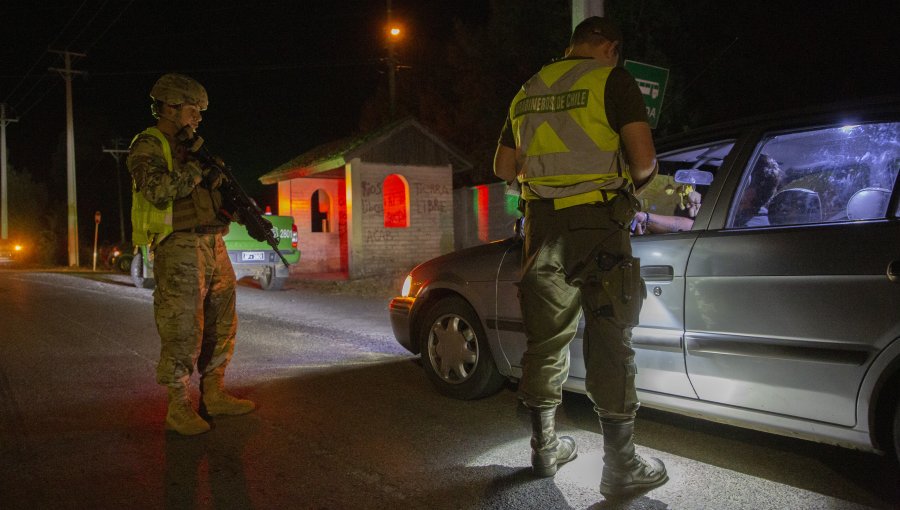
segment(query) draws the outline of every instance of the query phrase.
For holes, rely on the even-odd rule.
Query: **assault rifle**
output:
[[[205,146],[200,146],[197,150],[190,153],[204,168],[207,179],[211,180],[213,174],[217,172],[221,174],[221,182],[217,188],[223,198],[223,211],[230,220],[236,214],[252,238],[260,242],[266,241],[279,257],[286,267],[290,266],[283,254],[279,251],[278,242],[272,231],[273,227],[272,223],[264,217],[262,211],[256,203],[241,187],[230,168],[222,159],[211,154]]]

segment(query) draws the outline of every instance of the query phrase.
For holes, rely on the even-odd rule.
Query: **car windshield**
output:
[[[641,195],[643,211],[648,211],[655,214],[694,217],[699,209],[689,210],[688,206],[691,192],[699,193],[701,202],[705,196],[721,165],[734,144],[734,140],[726,140],[675,152],[659,155],[659,174],[651,183],[648,190]],[[682,176],[692,175],[696,176],[695,183],[679,182],[686,179],[675,180],[676,173]]]

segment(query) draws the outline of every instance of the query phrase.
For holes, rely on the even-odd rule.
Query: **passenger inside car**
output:
[[[766,154],[760,154],[744,185],[741,193],[737,201],[737,207],[733,216],[732,226],[745,227],[770,226],[768,206],[784,177],[784,173],[776,161]]]

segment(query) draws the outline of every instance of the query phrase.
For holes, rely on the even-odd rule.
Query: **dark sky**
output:
[[[47,71],[47,67],[62,67],[62,57],[47,52],[48,47],[86,53],[73,66],[89,75],[72,79],[78,142],[130,137],[154,121],[149,114],[149,89],[163,72],[181,72],[197,78],[210,94],[210,106],[200,130],[210,147],[233,165],[249,166],[245,171],[258,175],[318,143],[349,134],[355,129],[361,104],[374,93],[379,80],[385,79],[378,59],[385,55],[379,39],[385,16],[385,1],[318,2],[289,0],[217,1],[204,0],[147,2],[130,0],[41,2],[11,0],[1,6],[3,25],[15,24],[13,31],[3,30],[0,48],[0,100],[10,105],[22,120],[8,131],[11,159],[38,172],[65,127],[65,96],[62,78]],[[409,20],[408,27],[428,26],[426,33],[448,32],[455,9],[480,2],[393,0],[394,18]]]
[[[383,72],[385,1],[229,0],[77,0],[63,1],[5,0],[0,8],[0,101],[8,104],[19,121],[7,128],[9,161],[65,196],[65,96],[62,78],[46,68],[62,66],[61,56],[46,52],[48,48],[86,53],[73,67],[89,74],[73,78],[80,222],[89,222],[94,208],[114,213],[115,162],[100,149],[117,137],[126,141],[154,122],[149,112],[148,90],[164,72],[180,72],[193,76],[206,86],[211,100],[200,130],[209,148],[230,163],[250,193],[263,199],[275,189],[259,185],[255,178],[314,146],[355,133],[362,105],[387,81]],[[682,108],[696,108],[699,118],[719,120],[738,114],[754,113],[804,103],[829,102],[847,97],[898,92],[898,2],[855,2],[820,0],[737,2],[705,0],[664,3],[672,12],[653,17],[645,9],[655,2],[634,0],[632,10],[645,18],[633,30],[648,30],[668,53],[673,83],[685,89]],[[490,11],[488,0],[392,0],[394,17],[403,21],[408,35],[399,50],[401,56],[446,43],[452,35],[455,17],[473,25],[485,22]]]
[[[76,59],[73,68],[89,74],[73,78],[79,206],[80,216],[90,218],[95,208],[114,212],[115,162],[101,150],[119,136],[126,143],[138,132],[156,122],[150,115],[148,92],[161,73],[178,72],[193,76],[207,88],[211,103],[199,130],[209,148],[231,165],[252,196],[274,196],[274,186],[262,187],[255,178],[318,144],[355,133],[361,107],[386,79],[380,59],[386,55],[382,31],[386,21],[386,1],[210,0],[153,1],[109,0],[45,1],[5,0],[0,7],[0,102],[5,102],[20,121],[7,127],[10,164],[29,172],[65,198],[65,89],[63,79],[47,67],[64,67],[61,56],[47,52],[48,48],[84,53],[86,57]],[[485,17],[486,1],[392,0],[394,19],[405,23],[407,41],[422,38],[444,40],[451,35],[453,18]]]

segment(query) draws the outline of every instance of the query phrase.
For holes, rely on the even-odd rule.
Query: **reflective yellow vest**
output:
[[[157,243],[172,232],[173,214],[173,201],[168,201],[161,207],[156,206],[145,198],[132,181],[133,187],[131,220],[133,229],[132,238],[134,246],[149,245],[155,236]],[[153,136],[160,140],[169,173],[173,170],[173,162],[170,144],[163,133],[155,127],[151,127],[136,136],[132,141],[132,146],[137,138],[145,134]]]
[[[619,135],[612,129],[605,113],[605,95],[606,83],[612,68],[591,59],[572,59],[557,61],[546,66],[525,83],[512,102],[509,112],[519,158],[525,159],[519,180],[522,184],[522,195],[525,200],[553,199],[557,209],[574,205],[607,200],[632,181],[621,157]]]

